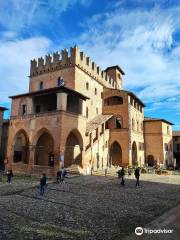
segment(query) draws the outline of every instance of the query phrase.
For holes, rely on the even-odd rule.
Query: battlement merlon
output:
[[[59,69],[62,68],[74,65],[76,65],[95,79],[101,82],[106,85],[112,86],[112,88],[117,87],[123,88],[122,87],[122,75],[124,75],[124,73],[120,67],[119,66],[115,66],[107,68],[105,71],[102,71],[99,66],[98,66],[87,56],[75,45],[75,46],[70,48],[70,55],[67,49],[62,49],[61,54],[57,52],[54,52],[52,57],[50,54],[49,54],[45,56],[45,59],[39,57],[37,62],[35,59],[31,61],[30,76],[36,76],[50,71],[54,71]],[[115,70],[116,74],[112,73]]]

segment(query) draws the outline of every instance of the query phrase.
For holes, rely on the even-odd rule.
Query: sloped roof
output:
[[[174,136],[180,136],[180,131],[173,131],[172,134]]]
[[[9,110],[7,108],[3,107],[0,106],[0,110],[2,111]]]
[[[105,115],[101,114],[97,116],[91,120],[87,123],[86,132],[87,133],[92,132],[94,130],[100,125],[104,123],[112,117],[114,115]]]
[[[153,118],[149,117],[145,117],[144,120],[145,122],[156,121],[161,121],[171,125],[175,125],[174,124],[164,119]]]
[[[59,87],[49,88],[47,89],[35,91],[22,94],[8,97],[11,98],[16,98],[28,96],[38,95],[42,95],[48,93],[64,92],[69,93],[76,95],[80,98],[84,100],[88,99],[90,98],[72,89],[62,86]]]
[[[118,66],[120,65],[114,65],[116,66],[111,66],[106,68],[105,71],[107,71],[111,69],[117,68],[119,71],[119,73],[120,71],[122,75],[125,75],[124,71]]]

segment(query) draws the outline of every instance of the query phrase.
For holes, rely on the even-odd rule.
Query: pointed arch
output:
[[[54,139],[51,133],[45,128],[41,128],[36,135],[34,140],[35,144],[35,164],[37,165],[50,166],[54,166],[54,154],[53,155],[54,149]],[[53,157],[53,161],[50,160],[52,160]],[[53,162],[53,165],[52,163]]]
[[[15,163],[20,162],[24,164],[28,164],[29,160],[29,138],[27,132],[23,129],[21,129],[15,134],[13,143],[14,149],[13,156],[13,160]]]
[[[68,135],[66,141],[65,147],[64,162],[65,167],[68,167],[74,164],[78,165],[82,167],[82,155],[83,145],[83,141],[82,137],[80,133],[77,129],[73,129]]]
[[[120,145],[117,141],[115,141],[111,144],[110,149],[110,161],[113,166],[122,166],[122,149]]]

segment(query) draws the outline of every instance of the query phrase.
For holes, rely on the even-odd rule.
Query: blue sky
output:
[[[8,96],[26,92],[28,91],[28,80],[30,59],[36,58],[63,48],[68,48],[73,45],[76,44],[94,60],[102,69],[108,66],[118,64],[124,70],[126,74],[124,78],[124,88],[135,92],[135,94],[143,100],[147,106],[145,110],[145,115],[160,118],[164,118],[174,123],[174,130],[180,129],[180,0],[104,0],[100,1],[92,0],[1,0],[0,6],[0,105],[5,106],[10,108],[10,100]]]

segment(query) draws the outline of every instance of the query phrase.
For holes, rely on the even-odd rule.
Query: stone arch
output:
[[[110,149],[110,165],[117,166],[122,166],[122,149],[120,145],[117,141],[115,141],[111,144]]]
[[[67,137],[65,145],[64,162],[65,167],[68,167],[74,164],[82,167],[82,155],[83,145],[83,141],[82,137],[80,133],[77,129],[71,130]]]
[[[155,164],[154,156],[152,155],[148,155],[147,158],[147,162],[148,166],[149,166],[153,167]]]
[[[28,135],[24,129],[20,129],[16,134],[14,138],[13,145],[14,145],[13,158],[13,162],[17,163],[18,162],[25,163],[23,164],[28,164],[29,158],[29,140]]]
[[[135,140],[132,145],[132,165],[137,165],[138,164],[137,157],[137,146]]]
[[[35,165],[50,166],[54,166],[54,141],[53,137],[50,132],[46,129],[41,129],[37,134],[35,138]]]

